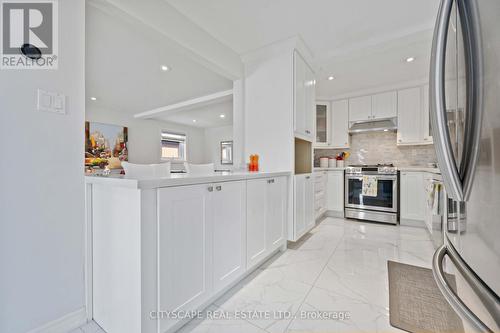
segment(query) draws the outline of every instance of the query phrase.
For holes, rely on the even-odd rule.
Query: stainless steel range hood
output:
[[[376,120],[368,121],[354,122],[350,123],[349,130],[350,134],[370,132],[383,131],[397,131],[397,118],[389,118],[391,119]]]

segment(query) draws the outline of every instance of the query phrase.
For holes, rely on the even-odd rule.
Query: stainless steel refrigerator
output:
[[[466,332],[500,332],[500,107],[500,0],[441,0],[434,33],[430,75],[431,126],[438,161],[446,191],[449,197],[448,217],[443,226],[444,230],[442,244],[435,253],[433,261],[434,277],[443,295],[463,320]],[[453,275],[454,283],[446,273]]]

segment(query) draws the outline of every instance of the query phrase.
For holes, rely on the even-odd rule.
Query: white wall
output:
[[[233,126],[225,126],[219,127],[209,128],[205,129],[205,159],[206,163],[214,163],[217,169],[231,169],[234,167],[231,165],[221,165],[220,154],[220,145],[221,141],[233,141]],[[233,147],[233,154],[234,152],[234,145]]]
[[[0,302],[0,332],[17,333],[25,332],[84,308],[84,178],[83,174],[84,128],[85,0],[59,1],[59,70],[0,70]],[[36,110],[36,88],[67,94],[67,115],[40,112]]]
[[[205,146],[204,131],[203,129],[155,120],[150,120],[136,119],[129,115],[112,110],[91,106],[92,101],[87,102],[86,117],[87,121],[99,122],[124,126],[128,127],[128,135],[129,161],[133,163],[156,163],[160,162],[161,156],[161,130],[168,130],[187,134],[187,158],[190,163],[205,163],[206,159],[204,151]]]
[[[252,154],[260,154],[259,166],[262,171],[293,171],[294,162],[293,149],[293,60],[291,52],[284,52],[267,60],[245,63],[244,102],[244,143],[246,160]]]

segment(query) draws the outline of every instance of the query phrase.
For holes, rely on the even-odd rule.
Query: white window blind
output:
[[[167,131],[162,131],[161,136],[161,158],[168,160],[175,160],[186,161],[186,135]]]

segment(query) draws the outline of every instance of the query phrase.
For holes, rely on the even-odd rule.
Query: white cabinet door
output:
[[[252,267],[258,264],[264,259],[273,251],[280,247],[285,242],[285,238],[286,194],[286,177],[278,177],[276,178],[267,178],[247,181],[247,267]]]
[[[422,173],[418,172],[401,172],[401,187],[400,185],[401,192],[400,196],[401,204],[400,202],[401,212],[401,220],[424,221],[425,215],[425,199],[424,178]]]
[[[267,190],[266,223],[266,230],[267,246],[269,251],[273,251],[285,243],[285,234],[286,212],[287,204],[286,206],[287,192],[287,178],[285,177],[270,178]]]
[[[358,121],[363,121],[370,120],[372,116],[372,101],[371,96],[363,96],[349,99],[349,121],[353,122]]]
[[[331,122],[331,142],[330,146],[334,148],[349,148],[349,136],[348,132],[349,122],[349,102],[346,98],[345,100],[332,101]]]
[[[159,211],[159,308],[165,311],[184,310],[194,310],[211,296],[212,290],[212,284],[210,271],[212,247],[211,241],[212,215],[208,208],[210,195],[207,189],[208,184],[159,189],[158,205]],[[160,323],[162,333],[175,322],[162,319]]]
[[[316,108],[315,112],[316,116],[316,120],[315,133],[316,133],[315,146],[328,146],[331,141],[331,127],[330,125],[331,121],[331,117],[330,102],[316,102]]]
[[[344,209],[344,176],[343,171],[336,171],[328,171],[327,186],[327,196],[326,194],[327,202],[327,210],[335,212],[342,213]]]
[[[305,175],[305,188],[304,192],[305,198],[304,203],[305,201],[305,210],[304,208],[305,216],[305,221],[306,229],[309,229],[315,225],[315,217],[314,206],[315,202],[314,189],[314,179],[312,174]]]
[[[268,242],[266,238],[266,226],[267,220],[266,213],[268,200],[267,195],[268,183],[268,179],[259,179],[255,180],[247,181],[247,265],[250,267],[261,261],[267,254],[267,249]]]
[[[378,94],[372,96],[372,119],[381,119],[392,118],[397,117],[397,93],[398,92],[394,91]]]
[[[294,178],[294,234],[294,239],[296,240],[305,232],[306,228],[305,207],[306,205],[305,200],[306,182],[305,175],[295,175]]]
[[[306,90],[305,107],[305,134],[308,139],[313,143],[315,138],[315,117],[316,101],[315,84],[316,86],[315,76],[313,70],[305,62],[305,86]]]
[[[214,190],[210,203],[213,210],[213,278],[215,292],[219,291],[242,275],[246,269],[246,181],[239,181],[237,182],[229,182],[214,185]]]
[[[312,174],[302,174],[294,176],[294,229],[293,236],[294,240],[297,240],[305,234],[309,229],[313,227],[315,223],[314,208],[314,180]]]
[[[423,142],[422,125],[422,93],[421,95],[422,90],[419,86],[415,88],[412,88],[398,91],[398,123],[397,144],[415,144]]]
[[[294,54],[294,129],[296,133],[305,134],[306,121],[305,106],[306,102],[305,73],[305,63],[300,55],[296,51]]]

